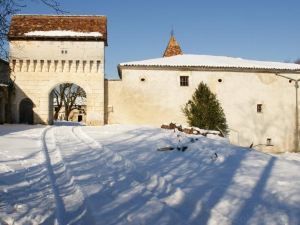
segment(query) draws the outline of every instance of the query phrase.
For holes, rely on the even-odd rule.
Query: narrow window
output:
[[[61,52],[61,54],[67,54],[69,52],[65,49],[62,49]]]
[[[262,113],[262,104],[257,104],[257,113]]]
[[[180,86],[189,86],[189,77],[187,76],[180,76]]]

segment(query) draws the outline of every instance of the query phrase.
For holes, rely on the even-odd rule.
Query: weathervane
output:
[[[174,36],[174,27],[172,26],[171,32],[171,36]]]

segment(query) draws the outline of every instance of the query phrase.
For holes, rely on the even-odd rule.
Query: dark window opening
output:
[[[268,146],[272,146],[272,139],[271,138],[267,138],[266,145]]]
[[[257,104],[257,113],[262,113],[262,104]]]
[[[145,78],[143,78],[139,79],[143,82],[145,81]]]
[[[78,115],[78,122],[81,122],[82,120],[82,115]]]
[[[218,82],[222,82],[222,79],[218,79]]]
[[[189,77],[187,76],[180,76],[180,86],[189,86]]]

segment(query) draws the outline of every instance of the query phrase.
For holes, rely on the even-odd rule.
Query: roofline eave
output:
[[[252,72],[277,73],[289,73],[300,74],[300,69],[292,70],[294,69],[286,69],[266,68],[262,68],[232,67],[222,67],[202,66],[177,66],[157,65],[125,65],[119,64],[118,66],[118,70],[120,78],[122,77],[122,70],[126,68],[127,69],[139,69],[137,70],[145,69],[162,70],[160,69],[167,70],[179,70],[200,71],[217,71],[236,72]]]

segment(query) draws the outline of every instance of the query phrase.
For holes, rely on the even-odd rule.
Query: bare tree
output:
[[[52,93],[53,93],[53,98],[55,107],[54,118],[56,120],[58,119],[59,111],[64,107],[65,111],[64,118],[64,120],[68,121],[69,119],[70,114],[73,110],[77,109],[79,110],[83,104],[85,104],[86,97],[86,93],[85,92],[81,87],[71,83],[63,83],[65,84],[61,84],[54,89]]]
[[[57,120],[58,118],[59,112],[61,109],[63,105],[63,101],[65,94],[65,90],[67,86],[68,85],[60,84],[59,86],[54,89],[52,93],[53,93],[53,98],[55,105],[54,120]]]
[[[63,118],[67,121],[69,120],[69,116],[72,111],[76,109],[80,109],[80,107],[83,103],[86,97],[86,94],[84,90],[80,87],[74,84],[67,84],[66,90],[65,91],[65,95],[63,101],[64,106],[65,110],[65,118]]]
[[[7,32],[8,34],[10,20],[12,15],[17,13],[21,11],[22,8],[25,8],[30,0],[0,0],[0,56],[5,58],[7,59],[8,58],[7,49]],[[36,0],[44,4],[54,10],[56,14],[61,14],[65,12],[61,8],[61,6],[58,0]]]

